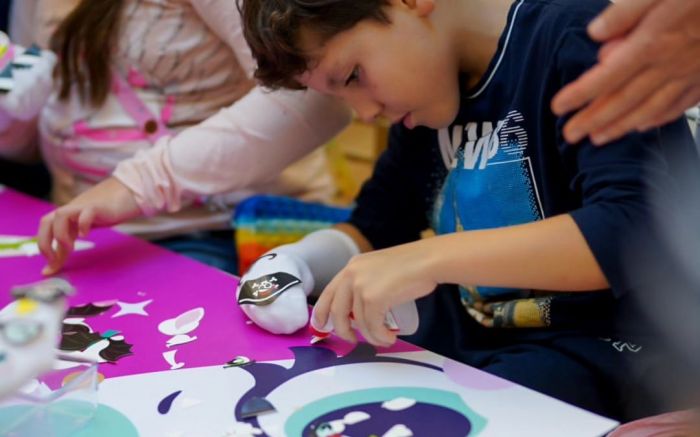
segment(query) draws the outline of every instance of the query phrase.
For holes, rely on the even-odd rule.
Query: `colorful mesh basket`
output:
[[[232,218],[232,224],[234,228],[239,261],[239,274],[244,274],[253,262],[264,253],[273,248],[281,245],[295,242],[311,232],[329,227],[337,223],[345,221],[350,217],[351,208],[333,207],[321,204],[305,202],[288,197],[265,195],[257,195],[249,198],[237,205]]]

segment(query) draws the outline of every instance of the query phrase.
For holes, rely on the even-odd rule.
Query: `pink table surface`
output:
[[[146,242],[108,229],[93,230],[86,239],[96,244],[93,249],[74,253],[59,276],[69,280],[76,288],[78,293],[69,300],[72,306],[114,299],[130,303],[154,300],[145,308],[149,316],[131,315],[111,318],[120,309],[116,305],[107,312],[95,317],[86,318],[86,322],[96,331],[118,330],[132,346],[133,355],[121,358],[116,364],[102,364],[99,371],[109,377],[166,370],[170,368],[161,354],[172,349],[177,349],[177,362],[185,362],[185,368],[223,364],[241,354],[257,361],[288,359],[293,357],[289,347],[308,344],[309,334],[303,330],[289,337],[270,334],[246,322],[246,318],[236,305],[234,296],[237,278]],[[5,188],[0,193],[0,235],[33,236],[36,232],[39,218],[53,208],[51,204],[34,199]],[[41,256],[0,257],[0,308],[10,301],[9,289],[14,286],[42,280],[40,272],[46,262]],[[171,337],[158,331],[159,323],[196,307],[204,307],[205,314],[197,329],[188,335],[198,337],[197,341],[168,348],[165,343]],[[343,355],[351,350],[353,346],[333,338],[324,345]],[[420,350],[415,346],[400,342],[390,349],[382,349],[378,352],[397,352]]]

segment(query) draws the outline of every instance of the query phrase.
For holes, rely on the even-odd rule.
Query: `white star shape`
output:
[[[139,315],[146,316],[150,315],[146,312],[145,307],[151,303],[153,299],[136,303],[129,303],[118,301],[117,304],[121,309],[111,317],[113,318],[120,317],[126,315]]]

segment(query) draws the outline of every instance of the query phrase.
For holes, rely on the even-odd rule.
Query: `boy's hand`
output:
[[[343,270],[339,272],[322,293],[314,309],[314,326],[325,326],[328,318],[332,319],[333,326],[336,334],[347,341],[354,343],[358,340],[351,326],[350,313],[352,313],[355,324],[367,341],[375,346],[388,347],[396,341],[396,333],[389,330],[385,324],[386,314],[391,308],[426,295],[433,291],[437,284],[431,275],[429,242],[422,240],[416,242],[354,256]]]
[[[130,190],[115,178],[111,177],[83,193],[67,204],[42,217],[38,231],[38,246],[42,254],[47,259],[48,264],[41,272],[45,275],[51,275],[59,271],[72,251],[74,243],[77,238],[86,236],[91,228],[95,226],[110,226],[140,215],[141,211]]]
[[[238,303],[244,313],[258,326],[270,332],[277,334],[291,334],[306,326],[308,321],[308,311],[307,296],[314,287],[314,280],[308,267],[302,259],[292,253],[285,253],[284,248],[294,245],[287,245],[273,250],[260,257],[241,278],[236,293]]]

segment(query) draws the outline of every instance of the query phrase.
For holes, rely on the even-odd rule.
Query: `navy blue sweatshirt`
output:
[[[604,147],[594,147],[587,139],[575,145],[566,143],[561,131],[568,117],[554,116],[549,105],[556,92],[596,63],[598,46],[587,37],[586,25],[609,4],[603,0],[522,0],[514,3],[496,53],[487,71],[475,87],[466,89],[467,77],[460,78],[462,86],[461,105],[457,117],[447,129],[392,127],[388,149],[379,159],[374,174],[361,191],[351,221],[377,249],[417,240],[421,231],[432,227],[438,234],[522,224],[566,213],[573,217],[610,284],[612,290],[568,293],[478,287],[474,284],[460,284],[462,303],[471,315],[487,327],[578,328],[607,326],[616,315],[616,300],[637,288],[633,275],[624,274],[630,240],[641,238],[653,231],[652,218],[654,207],[652,192],[672,187],[676,158],[700,171],[697,153],[687,123],[681,120],[644,134],[631,134]]]

